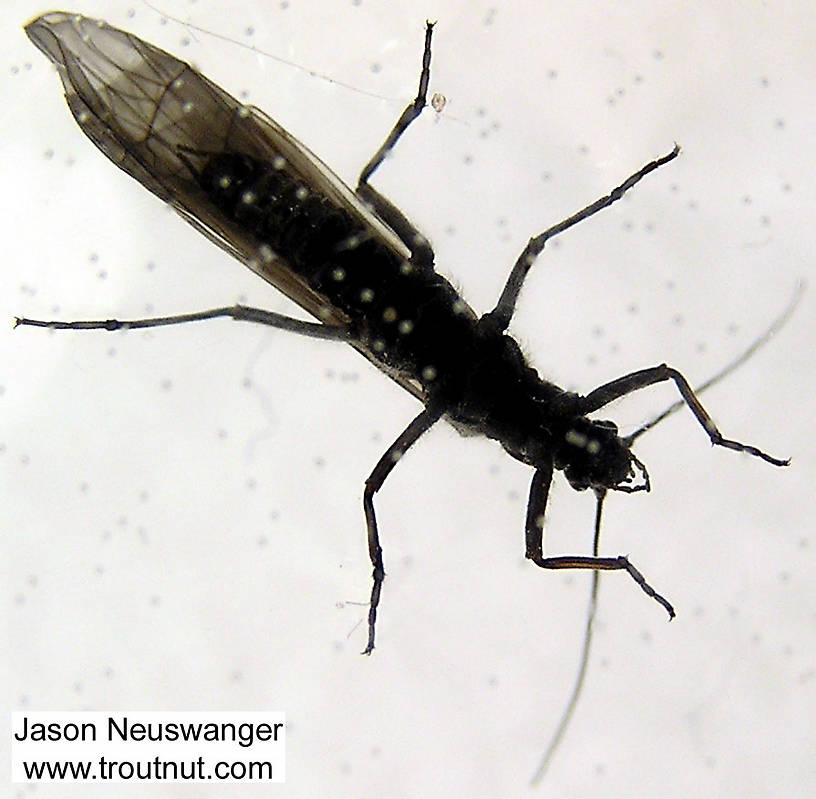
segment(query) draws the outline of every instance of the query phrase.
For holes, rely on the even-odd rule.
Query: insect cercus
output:
[[[433,24],[427,23],[418,93],[361,173],[353,192],[312,152],[258,109],[241,103],[184,62],[122,30],[76,14],[52,11],[27,24],[26,33],[56,66],[64,86],[66,100],[81,129],[108,158],[176,210],[187,221],[309,312],[318,322],[308,322],[241,305],[154,319],[56,322],[18,318],[17,324],[66,329],[114,329],[152,327],[225,316],[290,330],[303,335],[346,342],[415,397],[424,407],[381,456],[365,483],[363,501],[373,573],[365,654],[374,650],[377,613],[385,574],[373,499],[398,461],[432,425],[445,418],[461,432],[494,438],[510,455],[533,468],[525,528],[526,557],[543,569],[624,570],[673,617],[672,605],[654,590],[626,556],[602,557],[597,554],[601,510],[607,491],[634,492],[650,490],[648,471],[632,450],[633,441],[665,415],[622,437],[613,421],[589,418],[612,401],[662,381],[672,381],[712,444],[750,454],[778,467],[789,462],[722,435],[682,373],[664,363],[627,374],[582,395],[564,390],[538,375],[507,331],[526,276],[548,240],[613,203],[647,175],[678,156],[678,146],[636,171],[607,195],[529,240],[517,259],[494,308],[479,317],[435,267],[432,246],[401,211],[371,185],[372,176],[427,103]],[[543,518],[554,470],[561,471],[575,490],[592,490],[597,501],[595,553],[549,557],[543,552]]]

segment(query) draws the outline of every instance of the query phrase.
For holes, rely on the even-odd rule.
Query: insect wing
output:
[[[195,178],[211,156],[225,152],[242,154],[284,170],[309,191],[320,193],[350,213],[360,231],[378,238],[405,260],[411,255],[405,246],[319,158],[258,109],[243,104],[181,60],[131,34],[84,16],[52,11],[26,25],[27,36],[55,63],[64,85],[67,103],[83,131],[108,158],[156,195],[171,204],[184,219],[325,324],[342,326],[348,321],[343,312],[330,304],[289,267],[282,258],[245,228],[226,217],[207,196]],[[415,395],[417,389],[402,384]]]

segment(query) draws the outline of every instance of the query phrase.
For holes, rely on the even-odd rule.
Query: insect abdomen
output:
[[[462,366],[462,353],[473,338],[473,321],[465,311],[467,307],[449,282],[435,272],[430,264],[424,267],[403,258],[349,212],[287,169],[286,160],[268,163],[243,154],[223,153],[211,156],[197,180],[221,213],[240,225],[267,246],[331,305],[349,316],[352,332],[381,362],[428,387],[443,374],[449,381]]]

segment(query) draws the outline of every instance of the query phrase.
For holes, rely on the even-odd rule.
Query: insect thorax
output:
[[[349,320],[352,335],[382,367],[422,384],[426,404],[442,407],[455,425],[499,441],[512,456],[534,466],[548,461],[564,471],[576,489],[624,478],[630,461],[620,448],[615,429],[580,417],[579,397],[541,379],[527,363],[515,339],[495,328],[489,317],[478,321],[448,281],[433,270],[433,264],[407,260],[345,207],[291,172],[285,160],[266,162],[241,153],[212,154],[196,178],[219,211],[250,232],[333,309],[339,309]]]
[[[628,446],[618,435],[617,428],[613,422],[590,419],[582,414],[580,395],[566,391],[542,378],[527,363],[514,338],[492,329],[489,316],[475,324],[478,344],[465,371],[465,386],[453,417],[458,423],[470,426],[474,431],[498,440],[507,452],[520,461],[536,467],[549,466],[562,470],[573,488],[615,488],[632,478],[632,457]]]

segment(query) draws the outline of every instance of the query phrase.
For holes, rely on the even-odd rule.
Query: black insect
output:
[[[544,569],[624,570],[673,617],[672,604],[656,593],[626,556],[598,557],[597,546],[602,505],[607,491],[649,491],[647,467],[631,452],[632,441],[654,423],[622,438],[614,422],[588,418],[612,401],[658,382],[671,380],[713,444],[756,456],[778,467],[789,464],[758,449],[723,437],[683,375],[665,364],[633,372],[582,395],[566,391],[540,377],[526,361],[516,341],[506,333],[526,275],[549,239],[615,202],[643,177],[678,156],[679,148],[643,166],[609,194],[531,239],[516,261],[494,310],[479,317],[435,268],[432,247],[400,211],[370,185],[370,178],[425,106],[430,72],[432,24],[427,23],[419,91],[362,173],[353,193],[323,162],[258,109],[244,105],[183,62],[128,33],[82,16],[54,11],[26,25],[27,36],[57,65],[69,107],[84,132],[114,163],[168,203],[188,222],[320,320],[314,324],[254,308],[235,306],[155,319],[58,322],[18,319],[17,324],[74,329],[153,327],[225,316],[291,330],[309,336],[347,342],[419,400],[425,406],[385,452],[366,481],[363,500],[373,575],[365,653],[374,650],[375,624],[385,574],[373,499],[400,458],[433,425],[444,417],[463,433],[483,435],[500,442],[508,453],[534,469],[526,517],[526,557]],[[543,518],[554,468],[563,472],[573,489],[594,491],[597,501],[595,554],[546,557],[543,550]]]

